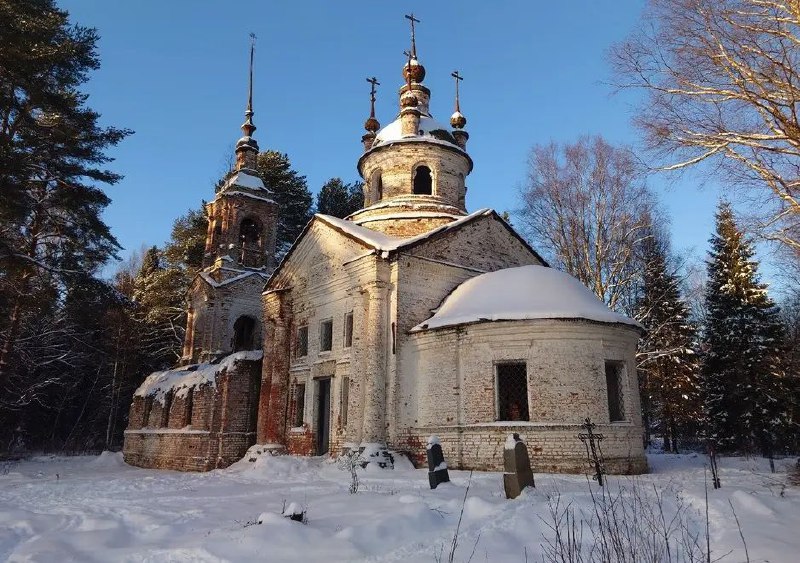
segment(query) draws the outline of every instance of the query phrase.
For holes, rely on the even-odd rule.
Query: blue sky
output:
[[[132,128],[136,133],[112,151],[114,169],[126,178],[108,191],[113,201],[104,216],[124,248],[123,257],[145,244],[161,244],[167,239],[174,219],[213,195],[213,184],[224,172],[243,118],[247,89],[248,33],[257,34],[254,95],[256,136],[261,146],[288,153],[295,169],[306,175],[313,193],[330,177],[357,180],[356,162],[362,150],[360,139],[369,109],[367,75],[380,79],[376,116],[385,125],[395,118],[404,51],[409,46],[409,28],[403,14],[413,11],[422,21],[417,30],[418,55],[428,71],[425,83],[432,90],[431,111],[442,122],[452,113],[454,90],[450,73],[457,68],[465,77],[461,92],[462,110],[468,119],[469,151],[476,165],[468,180],[468,208],[492,207],[501,211],[517,209],[530,147],[547,141],[572,142],[583,134],[601,134],[611,141],[636,146],[638,139],[630,120],[637,95],[612,93],[606,49],[626,36],[638,20],[645,0],[535,2],[527,1],[393,2],[266,2],[232,3],[179,0],[123,2],[91,0],[61,0],[59,5],[70,12],[74,22],[99,28],[102,66],[85,87],[91,107],[100,112],[104,123]],[[671,216],[674,247],[704,257],[718,194],[714,188],[699,189],[696,177],[686,176],[675,181],[657,177],[651,182]]]

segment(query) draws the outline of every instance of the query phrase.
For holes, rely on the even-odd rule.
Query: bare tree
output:
[[[714,173],[723,172],[731,186],[757,188],[746,192],[754,205],[753,229],[763,238],[780,242],[800,252],[800,125],[796,106],[800,98],[800,4],[795,0],[651,0],[640,27],[629,39],[612,49],[611,56],[620,88],[643,88],[648,94],[635,120],[662,169],[669,170],[683,169],[706,161],[715,163]]]
[[[583,137],[574,144],[561,146],[554,143],[533,147],[529,159],[528,182],[522,193],[523,207],[520,212],[522,227],[553,264],[579,279],[610,307],[632,313],[635,306],[635,293],[641,270],[636,259],[638,240],[647,233],[647,214],[653,204],[653,199],[646,185],[644,172],[629,149],[612,146],[600,137]]]

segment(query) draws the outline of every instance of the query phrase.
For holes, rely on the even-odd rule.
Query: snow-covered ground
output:
[[[447,560],[468,482],[470,486],[460,526],[455,561],[533,561],[542,561],[543,541],[551,537],[548,499],[559,493],[562,507],[570,503],[577,511],[592,509],[590,490],[597,494],[599,487],[582,476],[535,474],[537,488],[512,501],[504,499],[500,473],[474,473],[451,471],[452,482],[430,491],[426,471],[406,467],[362,472],[360,493],[349,495],[349,475],[321,458],[261,457],[256,463],[240,462],[233,467],[204,474],[137,469],[124,464],[120,454],[107,453],[97,457],[40,457],[0,468],[0,560],[23,561],[426,561]],[[732,551],[722,562],[745,561],[745,554],[729,501],[738,516],[751,561],[792,562],[800,560],[800,488],[785,486],[786,472],[795,460],[778,461],[779,472],[771,475],[764,459],[721,458],[722,490],[709,490],[709,514],[713,559]],[[691,506],[689,524],[705,545],[704,456],[650,455],[652,473],[634,480],[645,496],[663,492],[668,512],[673,509],[676,489]],[[283,507],[295,501],[307,510],[306,525],[279,516]],[[629,478],[609,476],[610,488],[635,486]]]

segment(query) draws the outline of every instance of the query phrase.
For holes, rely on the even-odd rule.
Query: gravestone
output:
[[[429,470],[429,481],[431,489],[436,489],[438,485],[445,482],[449,482],[449,475],[447,465],[445,461],[440,443],[438,437],[434,436],[429,436],[427,443],[427,459]]]
[[[508,499],[513,499],[518,497],[527,486],[535,487],[533,475],[527,448],[516,432],[508,437],[505,443],[504,454],[504,473],[503,477],[505,494]]]

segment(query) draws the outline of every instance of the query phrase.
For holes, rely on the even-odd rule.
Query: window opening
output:
[[[349,397],[349,388],[350,384],[349,377],[345,376],[342,380],[341,395],[340,414],[341,422],[342,426],[346,426],[347,422],[348,413]]]
[[[423,165],[417,167],[414,172],[413,183],[413,194],[432,195],[432,180],[431,171],[429,167]]]
[[[299,427],[303,426],[304,420],[305,384],[296,384],[294,389],[295,395],[293,425],[295,427]]]
[[[610,422],[625,421],[624,408],[624,403],[622,379],[624,367],[621,362],[605,361],[605,371],[607,391],[607,396]]]
[[[185,422],[184,426],[189,426],[192,424],[193,408],[193,398],[194,388],[190,387],[188,390],[185,401],[186,414],[185,418]]]
[[[320,322],[320,352],[328,351],[332,350],[332,335],[333,323],[332,319],[327,319]]]
[[[234,338],[233,347],[234,351],[252,350],[254,345],[255,320],[251,317],[247,316],[241,316],[234,322]]]
[[[308,352],[308,326],[302,326],[297,329],[296,348],[296,356],[298,358],[307,356]]]
[[[348,348],[352,346],[353,329],[353,312],[351,311],[345,315],[344,330],[344,347]]]
[[[168,391],[165,396],[163,405],[161,421],[161,427],[167,428],[169,424],[170,411],[172,406],[173,398],[173,391]]]
[[[526,363],[521,362],[499,364],[496,366],[497,374],[497,420],[506,421],[530,421],[529,412]]]

